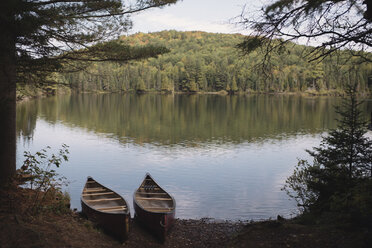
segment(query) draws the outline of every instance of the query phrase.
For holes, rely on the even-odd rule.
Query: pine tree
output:
[[[136,92],[139,93],[144,93],[146,91],[146,87],[143,79],[141,78],[143,77],[139,77],[136,85]]]
[[[370,155],[372,152],[372,144],[370,140],[364,136],[367,131],[367,125],[366,121],[362,120],[362,114],[358,107],[360,106],[361,102],[358,102],[356,95],[357,91],[356,90],[357,84],[346,86],[347,99],[343,101],[342,106],[337,108],[336,111],[341,117],[338,121],[338,128],[331,131],[327,137],[324,137],[320,147],[314,148],[314,151],[308,151],[310,155],[314,157],[318,163],[326,166],[330,168],[336,167],[347,174],[345,175],[350,179],[360,177],[371,176],[372,161]]]
[[[171,93],[173,90],[173,88],[169,79],[166,73],[162,73],[161,76],[161,91],[164,93]]]
[[[196,92],[198,91],[198,87],[194,79],[190,79],[192,80],[188,83],[188,92]]]
[[[240,89],[238,87],[237,84],[235,77],[233,77],[231,85],[231,91],[236,92]]]
[[[372,215],[372,140],[365,137],[367,125],[362,119],[358,101],[356,95],[356,90],[357,84],[346,86],[347,97],[343,101],[342,106],[335,109],[340,116],[337,129],[330,131],[328,136],[324,137],[319,147],[315,147],[313,151],[306,150],[314,159],[314,163],[311,164],[303,160],[299,162],[292,176],[287,179],[284,189],[287,193],[297,201],[299,206],[305,211],[322,213],[330,211],[355,212]]]
[[[226,88],[225,88],[227,92],[231,93],[231,90],[230,85],[231,84],[227,83]]]

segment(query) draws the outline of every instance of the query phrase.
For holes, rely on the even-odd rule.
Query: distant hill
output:
[[[256,52],[248,56],[244,56],[236,49],[236,45],[243,40],[244,36],[237,34],[218,34],[195,31],[191,32],[163,31],[149,34],[139,33],[119,38],[134,46],[149,45],[159,45],[167,47],[170,52],[159,57],[124,65],[112,63],[97,63],[90,66],[87,72],[63,74],[63,81],[68,83],[74,89],[78,91],[126,91],[137,90],[141,91],[186,92],[218,92],[223,90],[232,93],[257,92],[307,92],[317,94],[336,94],[342,92],[343,84],[351,80],[358,82],[358,90],[362,93],[372,93],[372,64],[365,63],[358,65],[354,65],[358,58],[349,56],[347,52],[341,52],[337,56],[329,57],[322,61],[309,63],[304,56],[311,48],[291,43],[279,54],[274,54],[269,68],[263,73],[259,64],[263,57],[261,53]]]

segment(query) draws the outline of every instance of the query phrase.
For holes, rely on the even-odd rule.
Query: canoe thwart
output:
[[[124,211],[127,209],[121,208],[117,209],[100,210],[103,212],[111,212],[120,211]]]
[[[144,209],[148,211],[163,212],[169,212],[173,210],[173,208],[155,207],[145,207]]]
[[[144,209],[152,209],[167,210],[173,210],[173,208],[165,207],[147,207]]]
[[[106,189],[102,187],[97,187],[99,188],[87,188],[83,190],[83,193],[90,192],[102,191],[106,191]]]
[[[113,206],[115,207],[111,207],[97,208],[96,210],[102,211],[113,210],[124,210],[128,208],[125,206]]]
[[[105,198],[101,199],[91,200],[86,200],[84,201],[90,202],[94,202],[105,201],[109,201],[120,200],[123,198]]]
[[[173,200],[172,198],[168,198],[152,197],[136,197],[137,200],[160,200],[169,201]]]
[[[104,195],[115,194],[112,192],[104,192],[102,193],[98,193],[86,194],[82,194],[82,196],[95,196]]]

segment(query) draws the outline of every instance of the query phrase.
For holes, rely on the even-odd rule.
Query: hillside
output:
[[[256,52],[244,57],[235,47],[244,37],[238,34],[219,34],[193,31],[195,32],[162,31],[148,34],[139,33],[129,36],[124,36],[120,39],[132,45],[157,45],[164,46],[171,51],[159,57],[124,65],[109,62],[92,64],[86,72],[63,74],[63,81],[78,91],[123,91],[138,90],[142,91],[185,92],[216,92],[225,90],[231,93],[246,92],[298,92],[321,93],[337,93],[342,92],[342,85],[350,80],[359,82],[359,93],[372,93],[372,64],[356,64],[358,58],[349,56],[346,51],[320,61],[309,63],[304,56],[311,48],[291,43],[287,45],[286,49],[274,55],[265,74],[259,64],[263,57],[261,53]]]

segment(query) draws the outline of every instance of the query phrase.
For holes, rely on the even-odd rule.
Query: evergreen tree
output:
[[[136,92],[139,93],[144,93],[146,91],[146,87],[144,81],[142,77],[138,77],[138,80],[136,84]]]
[[[231,85],[231,91],[233,92],[237,92],[239,90],[237,84],[235,77],[233,77]]]
[[[229,93],[231,93],[231,88],[229,83],[227,83],[226,88],[225,90]]]
[[[187,84],[188,92],[196,92],[198,91],[198,87],[197,84],[194,79],[191,79]]]
[[[313,151],[309,151],[309,154],[315,158],[319,164],[323,164],[332,167],[338,166],[346,173],[349,179],[367,175],[372,176],[370,168],[372,164],[371,158],[372,150],[372,144],[370,140],[364,136],[367,130],[367,123],[361,119],[361,111],[357,108],[361,103],[357,101],[356,94],[357,83],[346,88],[347,100],[343,102],[343,106],[336,108],[336,112],[342,117],[337,121],[339,122],[338,129],[331,131],[328,137],[324,138],[320,146]]]
[[[169,93],[173,91],[173,88],[171,83],[168,77],[165,73],[162,73],[161,76],[161,91],[165,93]]]
[[[361,112],[358,107],[360,104],[356,97],[356,92],[357,84],[348,85],[346,92],[347,96],[340,107],[336,108],[337,113],[341,116],[338,120],[338,128],[329,132],[328,136],[324,137],[319,147],[315,147],[313,151],[307,151],[314,159],[314,163],[310,165],[307,161],[301,160],[294,172],[294,174],[287,179],[284,189],[289,195],[297,200],[298,204],[303,210],[313,212],[341,211],[347,213],[372,214],[372,140],[365,137],[367,125],[365,121],[361,120]],[[360,209],[365,206],[369,209],[366,213],[366,209]]]

